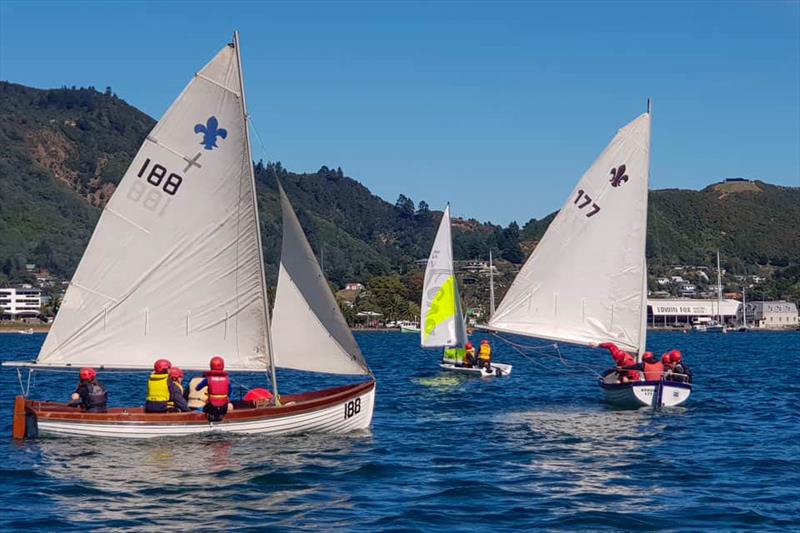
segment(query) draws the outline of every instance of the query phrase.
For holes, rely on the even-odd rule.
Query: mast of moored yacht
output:
[[[265,339],[269,356],[270,376],[273,392],[275,405],[280,404],[277,383],[276,372],[270,326],[271,328],[263,253],[260,220],[257,199],[257,192],[251,150],[249,130],[249,117],[247,111],[242,64],[238,31],[234,31],[233,39],[236,52],[240,86],[240,98],[245,126],[245,142],[247,163],[251,180],[253,208],[255,217],[261,284],[265,318],[267,323]]]
[[[721,312],[722,290],[721,282],[721,278],[720,261],[719,248],[717,251],[717,289],[718,295],[717,318],[717,323],[722,325]]]
[[[493,267],[493,263],[492,252],[490,248],[489,254],[490,288],[490,318],[494,315],[495,311],[495,293],[494,286]]]

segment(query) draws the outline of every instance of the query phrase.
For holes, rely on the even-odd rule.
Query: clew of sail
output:
[[[229,370],[266,370],[270,363],[267,321],[263,287],[262,262],[244,112],[237,51],[232,43],[223,48],[192,80],[147,137],[104,210],[64,298],[60,311],[36,361],[42,365],[104,366],[126,368],[149,368],[157,357],[168,357],[176,365],[190,369],[205,369],[212,354],[224,355]]]
[[[650,116],[647,112],[622,128],[581,179],[514,281],[489,323],[489,329],[583,345],[611,341],[627,351],[638,352],[645,346],[646,294],[646,268],[645,251],[649,170]]]
[[[335,374],[371,374],[322,272],[287,196],[279,182],[283,231],[280,267],[272,323],[272,336],[275,363],[278,367]]]
[[[456,346],[463,347],[467,340],[466,329],[462,311],[460,294],[454,272],[451,233],[450,212],[448,204],[443,214],[426,267],[421,304],[421,346],[426,347],[449,347]]]

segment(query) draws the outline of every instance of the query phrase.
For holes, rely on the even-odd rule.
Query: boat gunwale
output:
[[[601,388],[613,390],[646,386],[656,386],[660,383],[666,386],[692,390],[692,383],[677,382],[665,380],[640,381],[621,383],[606,383],[600,377],[598,381]]]
[[[150,425],[160,426],[169,425],[205,425],[209,423],[206,413],[198,411],[185,413],[144,413],[142,407],[128,408],[113,408],[105,413],[92,413],[79,411],[62,403],[25,399],[25,411],[44,421],[58,421],[89,424],[106,423],[143,426]],[[359,396],[375,388],[375,379],[364,382],[305,393],[282,396],[283,405],[254,408],[241,408],[228,412],[222,421],[213,423],[218,425],[267,419],[274,419],[316,411]]]

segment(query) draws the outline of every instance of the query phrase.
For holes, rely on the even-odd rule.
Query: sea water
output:
[[[800,332],[708,334],[652,332],[648,346],[657,353],[679,347],[695,375],[694,392],[686,406],[668,409],[617,410],[605,404],[594,376],[610,359],[604,351],[564,347],[527,349],[521,352],[496,339],[495,360],[515,365],[511,377],[482,379],[439,372],[436,351],[421,351],[415,334],[359,333],[356,337],[377,379],[377,404],[372,430],[348,435],[246,436],[213,435],[140,441],[84,438],[42,438],[17,442],[10,439],[13,400],[19,389],[16,369],[0,368],[0,447],[4,450],[0,470],[0,529],[70,529],[209,530],[258,529],[482,531],[553,529],[683,529],[800,529]],[[111,405],[142,404],[148,374],[100,374],[109,388]],[[36,372],[31,397],[65,401],[77,382],[77,372],[64,373]],[[0,336],[2,358],[35,356],[45,336],[5,334]],[[279,372],[283,392],[296,392],[341,383],[341,378]],[[235,375],[237,396],[246,386],[265,384],[265,375]]]

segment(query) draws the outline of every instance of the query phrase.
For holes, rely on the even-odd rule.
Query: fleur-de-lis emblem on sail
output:
[[[224,139],[227,137],[227,130],[218,127],[218,122],[215,116],[210,116],[205,125],[201,124],[196,124],[193,131],[197,134],[203,133],[203,139],[200,144],[202,144],[206,150],[211,150],[214,148],[218,147],[216,141],[217,137]]]
[[[612,168],[610,172],[611,177],[610,182],[613,188],[620,187],[623,183],[627,182],[629,178],[625,173],[627,165],[623,164],[616,168]]]

